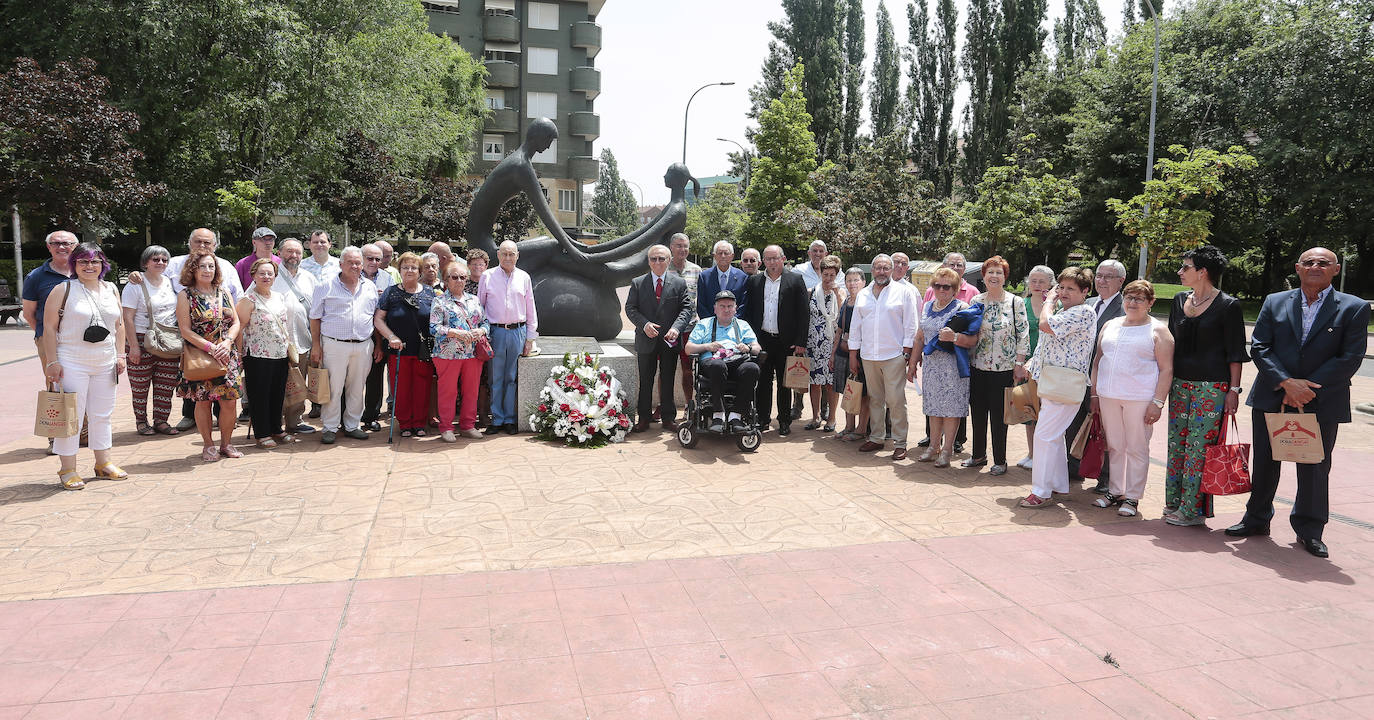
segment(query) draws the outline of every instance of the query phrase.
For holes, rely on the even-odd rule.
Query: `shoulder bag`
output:
[[[1249,469],[1249,458],[1251,445],[1247,443],[1227,443],[1227,424],[1224,418],[1220,424],[1220,435],[1216,444],[1206,447],[1204,464],[1200,488],[1201,492],[1211,495],[1230,495],[1248,493],[1251,489],[1251,479]],[[1229,417],[1231,428],[1239,434],[1234,414]]]
[[[1087,385],[1087,375],[1075,369],[1043,364],[1038,382],[1037,391],[1039,397],[1063,404],[1070,405],[1081,405]]]
[[[475,341],[473,350],[475,359],[484,362],[490,360],[494,357],[494,352],[489,340],[488,336],[484,334]],[[475,331],[465,314],[465,308],[455,300],[455,315],[459,318],[461,318],[469,331]]]
[[[151,297],[147,287],[146,277],[143,283],[139,283],[145,298],[145,306],[149,319],[149,326],[144,339],[144,346],[148,353],[160,358],[168,359],[180,357],[183,353],[184,343],[178,328],[160,323],[154,318]]]
[[[222,364],[207,352],[190,343],[184,343],[184,350],[181,356],[181,370],[183,378],[188,381],[202,381],[221,377],[227,374],[228,370],[226,365]],[[216,297],[215,323],[218,328],[223,310],[223,290]],[[189,301],[192,288],[185,288]]]

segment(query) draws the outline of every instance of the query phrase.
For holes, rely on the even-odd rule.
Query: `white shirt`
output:
[[[779,333],[778,309],[781,280],[781,275],[776,279],[769,277],[765,274],[763,312],[761,326],[763,331],[773,334]]]
[[[310,319],[321,319],[321,335],[339,340],[366,340],[372,336],[374,329],[373,321],[378,299],[375,285],[365,278],[360,278],[354,291],[349,291],[337,274],[324,286],[316,290],[310,310]]]
[[[339,271],[339,259],[330,255],[324,263],[317,262],[312,255],[308,255],[300,262],[300,269],[308,273],[315,279],[317,287],[322,285],[333,275],[337,275]]]
[[[917,330],[918,310],[916,295],[911,286],[890,282],[882,292],[875,297],[872,284],[863,289],[856,298],[848,344],[851,349],[857,349],[862,360],[885,361],[902,355],[906,349],[912,348]]]
[[[293,277],[284,266],[279,266],[280,270],[272,287],[273,291],[282,295],[287,306],[290,319],[292,341],[298,352],[303,353],[308,351],[312,343],[309,324],[309,313],[316,290],[316,281],[311,274],[299,270]]]
[[[804,278],[806,289],[811,290],[822,281],[819,273],[809,260],[792,270]]]
[[[177,296],[169,278],[164,275],[159,286],[145,281],[142,286],[132,283],[127,283],[121,294],[121,307],[134,310],[134,331],[138,334],[145,334],[150,327],[147,298],[151,298],[153,317],[158,323],[175,328],[177,326],[176,311]],[[144,294],[142,287],[147,287],[148,295]]]
[[[392,277],[383,269],[379,269],[375,277],[369,277],[365,272],[361,273],[363,278],[372,281],[377,288],[379,298],[393,282]]]
[[[222,287],[229,292],[235,302],[240,298],[243,292],[243,288],[239,280],[237,271],[231,263],[224,259],[216,256],[222,278],[221,283]],[[173,293],[180,293],[183,288],[179,281],[182,270],[190,255],[181,255],[171,259],[163,276],[171,280]]]

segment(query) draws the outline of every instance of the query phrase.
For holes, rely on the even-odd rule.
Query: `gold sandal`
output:
[[[85,488],[85,483],[78,470],[72,469],[59,471],[59,479],[62,487],[67,490],[79,490]]]
[[[97,477],[100,478],[114,480],[123,480],[129,477],[128,473],[123,470],[112,462],[106,462],[95,466],[94,470]]]

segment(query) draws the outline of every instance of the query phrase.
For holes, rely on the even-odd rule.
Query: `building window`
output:
[[[532,74],[558,75],[558,50],[553,48],[528,47],[527,51],[528,61],[528,72]]]
[[[505,108],[505,94],[503,90],[486,90],[486,103],[488,108],[494,110],[500,110]]]
[[[557,147],[558,141],[555,139],[545,151],[535,154],[532,158],[532,163],[553,164],[557,162]]]
[[[515,52],[486,49],[483,52],[483,59],[487,61],[506,61],[515,62],[519,60],[519,53]]]
[[[576,190],[560,189],[558,192],[558,210],[562,212],[576,212]]]
[[[528,24],[531,29],[555,30],[559,29],[559,10],[558,5],[552,3],[538,2],[531,2],[527,4],[529,20]]]
[[[500,135],[483,135],[483,143],[482,160],[499,161],[504,157],[504,137]]]
[[[421,3],[424,10],[435,13],[446,14],[460,14],[460,9],[458,0],[429,0]]]
[[[546,92],[528,92],[526,101],[527,119],[547,118],[557,119],[557,94]]]

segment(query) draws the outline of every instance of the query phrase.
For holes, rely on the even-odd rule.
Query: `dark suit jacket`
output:
[[[739,268],[731,267],[728,274],[726,287],[720,287],[718,270],[714,264],[707,268],[704,268],[698,277],[697,298],[697,306],[696,310],[698,318],[709,318],[714,316],[714,299],[716,294],[722,290],[729,290],[736,295],[737,306],[736,311],[737,317],[743,317],[747,307],[747,299],[746,280],[750,277]]]
[[[688,301],[686,283],[681,276],[671,273],[665,274],[661,299],[655,299],[654,280],[652,273],[646,273],[631,282],[625,304],[625,313],[635,327],[635,350],[639,353],[651,352],[662,345],[662,335],[672,328],[676,328],[680,335],[684,333],[692,317],[692,308]],[[644,331],[646,323],[657,323],[660,327],[660,335],[656,338],[649,338]],[[685,337],[677,341],[685,343]]]
[[[1247,399],[1247,405],[1266,412],[1278,412],[1285,396],[1278,384],[1289,378],[1305,379],[1321,385],[1315,392],[1315,400],[1305,408],[1306,413],[1315,411],[1320,423],[1351,422],[1350,379],[1360,367],[1367,348],[1367,328],[1370,315],[1370,305],[1363,299],[1333,289],[1318,310],[1306,341],[1302,343],[1302,291],[1298,289],[1271,294],[1265,299],[1252,333],[1252,357],[1259,373]]]
[[[1096,330],[1099,334],[1106,323],[1115,318],[1124,316],[1123,298],[1123,294],[1118,292],[1113,298],[1106,308],[1098,318]],[[1088,306],[1092,307],[1095,313],[1097,312],[1097,307],[1101,302],[1101,297],[1098,296],[1091,299]]]
[[[778,323],[779,335],[788,345],[805,347],[807,343],[809,318],[809,298],[804,279],[797,273],[784,271],[781,277],[779,291]],[[742,318],[760,335],[763,331],[763,321],[766,273],[760,272],[748,278],[745,285],[750,301]]]

